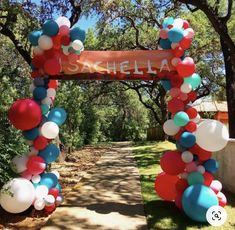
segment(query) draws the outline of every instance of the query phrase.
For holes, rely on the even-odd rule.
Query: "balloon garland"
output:
[[[176,19],[169,17],[163,21],[160,32],[160,40],[159,44],[162,49],[171,49],[175,57],[171,60],[171,64],[177,69],[175,73],[164,72],[159,74],[163,86],[169,95],[168,110],[171,114],[171,118],[164,123],[163,128],[166,134],[170,136],[175,136],[177,151],[168,151],[160,158],[160,165],[163,172],[156,176],[155,185],[155,192],[163,199],[169,201],[174,201],[176,205],[179,209],[183,209],[187,216],[196,221],[201,222],[206,222],[206,213],[209,208],[215,205],[225,206],[227,202],[225,195],[221,191],[223,186],[218,180],[214,180],[213,174],[218,170],[219,165],[217,161],[211,158],[212,152],[221,150],[226,146],[229,136],[227,128],[219,121],[210,119],[202,120],[196,109],[193,107],[192,103],[197,97],[195,90],[201,85],[201,77],[195,73],[196,67],[192,58],[185,56],[185,52],[190,46],[195,33],[186,20]]]
[[[0,203],[3,209],[11,213],[20,213],[27,210],[32,204],[36,210],[43,210],[47,213],[52,213],[63,200],[61,192],[61,186],[58,181],[59,175],[58,171],[48,172],[47,168],[48,164],[56,161],[60,153],[59,147],[52,141],[59,135],[59,127],[65,122],[67,115],[63,108],[57,107],[52,108],[55,99],[58,82],[55,80],[50,80],[47,76],[61,73],[61,66],[60,61],[75,58],[84,50],[83,43],[85,36],[85,32],[78,27],[70,28],[70,21],[65,17],[59,17],[56,21],[52,20],[46,21],[42,27],[42,31],[34,31],[29,34],[28,38],[33,47],[33,56],[31,65],[33,82],[30,87],[33,97],[29,99],[21,99],[14,102],[9,111],[8,117],[12,125],[17,129],[21,130],[24,137],[30,145],[30,152],[22,156],[17,156],[13,158],[11,166],[14,171],[19,174],[19,177],[13,179],[4,185],[0,193]]]
[[[159,44],[162,49],[171,49],[174,55],[170,63],[176,68],[176,72],[169,72],[163,71],[158,73],[161,83],[169,95],[168,108],[172,118],[164,122],[163,129],[167,135],[175,136],[177,151],[167,151],[160,160],[160,164],[163,171],[156,177],[155,186],[156,193],[163,199],[169,201],[174,201],[177,207],[183,210],[191,219],[201,222],[206,222],[206,211],[213,205],[225,206],[227,202],[225,195],[221,192],[222,184],[214,178],[213,174],[219,167],[218,162],[211,158],[213,151],[218,151],[225,147],[229,138],[228,131],[223,124],[215,120],[201,120],[197,110],[192,107],[192,103],[197,97],[195,90],[201,85],[201,77],[195,73],[196,67],[192,58],[185,56],[185,51],[190,47],[195,33],[187,21],[168,17],[163,22],[160,32],[160,40]],[[41,31],[34,31],[29,34],[29,40],[33,46],[32,71],[31,75],[34,80],[30,88],[34,98],[17,100],[11,107],[8,115],[10,121],[14,127],[23,131],[23,135],[30,145],[30,152],[22,156],[16,156],[12,161],[12,167],[20,176],[4,185],[0,193],[0,204],[7,211],[11,213],[18,213],[26,211],[32,204],[36,210],[43,210],[47,213],[51,213],[62,202],[61,187],[58,182],[59,172],[47,172],[46,167],[58,158],[60,150],[52,141],[59,135],[59,126],[65,122],[67,115],[64,109],[58,107],[52,108],[58,85],[58,81],[49,79],[47,75],[56,75],[61,73],[61,61],[76,60],[84,49],[85,32],[78,27],[70,28],[70,21],[65,17],[60,17],[55,21],[50,19],[44,23]]]

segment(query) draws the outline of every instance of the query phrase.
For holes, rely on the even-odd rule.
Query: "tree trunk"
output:
[[[225,69],[226,81],[226,88],[227,104],[228,108],[229,126],[229,130],[230,138],[235,138],[235,53],[232,52],[222,38],[221,37],[220,41],[223,54],[224,58]]]

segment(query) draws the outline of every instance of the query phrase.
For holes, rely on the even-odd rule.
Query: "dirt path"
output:
[[[72,229],[81,230],[85,229],[90,230],[94,229],[99,230],[146,230],[147,228],[146,219],[144,214],[138,169],[132,153],[128,148],[128,143],[118,143],[109,151],[105,153],[96,166],[91,169],[85,176],[83,180],[76,186],[74,190],[69,192],[66,196],[67,198],[63,204],[54,212],[46,226],[41,229],[43,230]]]

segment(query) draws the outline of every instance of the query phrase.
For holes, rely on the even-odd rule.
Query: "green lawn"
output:
[[[160,158],[163,152],[171,149],[175,149],[175,145],[169,142],[162,142],[139,144],[133,146],[133,148],[140,172],[141,178],[142,193],[144,201],[145,209],[146,214],[148,223],[149,230],[158,229],[162,229],[175,230],[173,229],[184,230],[201,229],[206,230],[219,229],[224,230],[235,229],[235,194],[233,194],[223,191],[226,195],[228,200],[228,204],[226,208],[228,214],[228,218],[226,224],[220,227],[213,227],[209,225],[205,224],[204,225],[193,221],[188,218],[184,213],[177,208],[173,202],[166,202],[160,199],[156,194],[154,188],[154,181],[157,174],[161,171],[160,164]]]

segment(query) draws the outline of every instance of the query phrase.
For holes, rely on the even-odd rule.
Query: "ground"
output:
[[[109,145],[98,145],[94,146],[87,146],[79,150],[74,152],[70,155],[68,155],[68,161],[60,163],[53,163],[50,170],[55,170],[59,171],[60,175],[60,179],[59,180],[62,186],[63,190],[63,196],[67,194],[79,184],[79,182],[83,176],[86,171],[93,167],[103,154],[109,149]],[[48,221],[49,217],[41,212],[36,211],[32,209],[30,209],[23,213],[15,215],[7,213],[0,207],[0,229],[18,229],[16,230],[23,229],[21,230],[30,229],[38,229],[42,226]]]
[[[206,225],[201,225],[191,220],[171,202],[166,202],[160,199],[156,194],[154,190],[154,183],[156,175],[161,171],[160,164],[160,158],[164,151],[172,149],[175,149],[175,144],[168,142],[160,142],[156,143],[148,143],[138,144],[131,149],[134,151],[138,166],[140,171],[141,177],[141,182],[142,192],[149,230],[157,229],[180,230],[194,230],[198,229],[209,230],[215,229],[226,230],[235,229],[235,220],[234,216],[235,210],[235,195],[225,191],[224,192],[228,200],[228,205],[226,206],[226,210],[228,214],[228,218],[226,224],[218,228]]]

